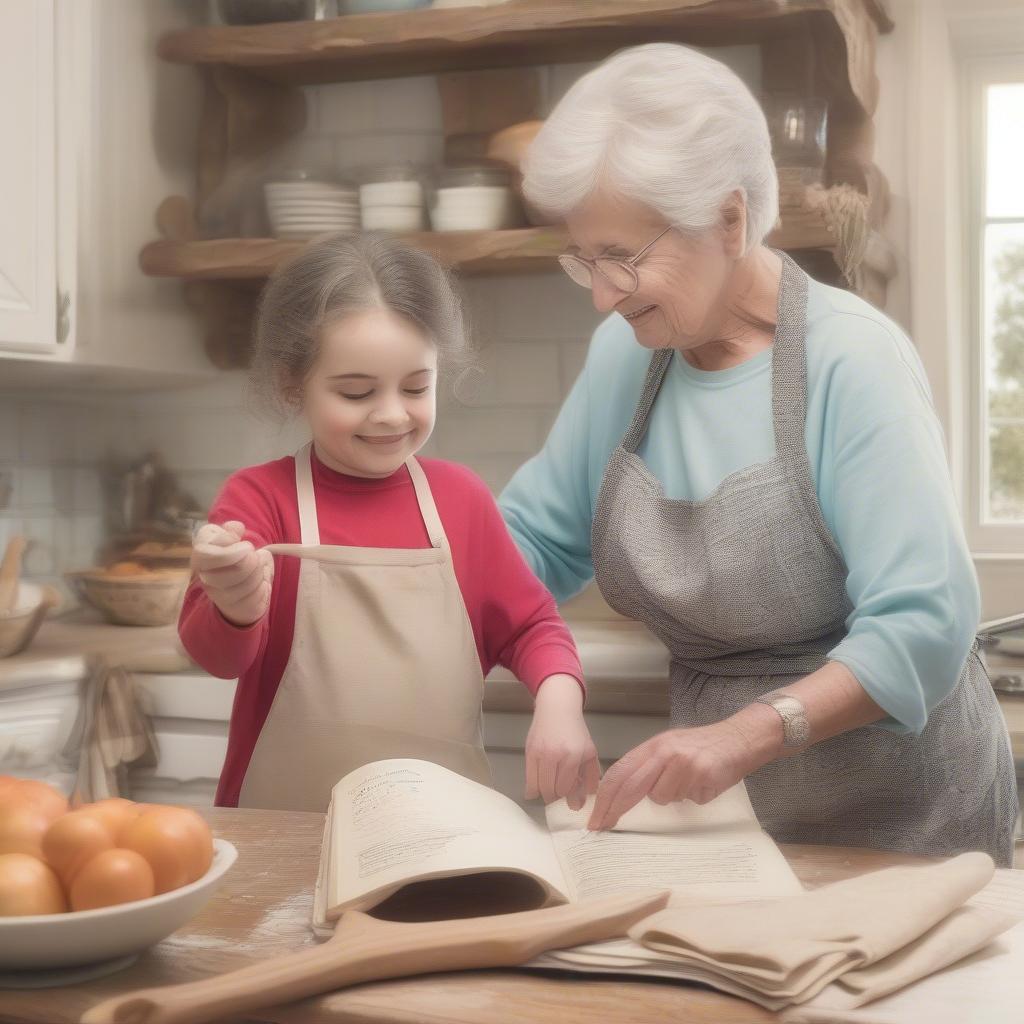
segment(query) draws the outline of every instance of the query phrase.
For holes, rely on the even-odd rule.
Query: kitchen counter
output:
[[[88,610],[46,621],[30,648],[19,655],[0,660],[0,691],[40,679],[76,681],[84,677],[88,653],[103,653],[128,661],[139,671],[154,673],[197,672],[178,642],[176,627],[130,627],[109,625]],[[595,714],[645,716],[667,720],[669,711],[667,650],[646,629],[627,619],[588,619],[570,620],[588,682],[588,713]],[[530,714],[533,699],[519,681],[506,670],[498,667],[488,676],[484,702],[485,712]],[[1024,695],[999,695],[999,702],[1006,719],[1016,760],[1024,764]]]
[[[105,622],[99,614],[90,610],[82,609],[46,620],[29,647],[19,654],[0,660],[0,691],[44,678],[51,681],[82,679],[86,672],[88,657],[98,654],[145,665],[147,671],[179,671],[189,668],[192,664],[180,646],[175,625],[148,627],[117,626]]]
[[[195,919],[123,971],[89,983],[38,991],[5,989],[0,1000],[0,1020],[14,1024],[70,1024],[101,1000],[144,987],[196,980],[316,944],[307,929],[324,816],[319,814],[216,808],[204,812],[217,835],[236,844],[240,857],[217,894]],[[375,1024],[381,1022],[443,1021],[452,1024],[580,1024],[674,1020],[699,1021],[708,1024],[763,1024],[780,1018],[753,1005],[706,989],[649,981],[549,976],[495,970],[443,974],[368,984],[264,1010],[245,1020],[286,1024]],[[886,866],[918,860],[906,855],[834,847],[782,846],[800,881],[810,888]],[[932,1020],[924,1005],[918,1020]]]

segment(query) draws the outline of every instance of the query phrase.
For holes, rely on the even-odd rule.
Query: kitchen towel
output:
[[[855,1007],[894,991],[976,951],[1019,920],[1015,914],[988,906],[964,905],[994,877],[994,863],[986,853],[967,853],[943,862],[889,868],[771,902],[666,909],[639,923],[629,932],[632,939],[695,967],[708,983],[776,1010],[788,1005],[807,1002],[827,989],[822,1001],[833,1007]]]
[[[128,795],[127,776],[129,768],[156,766],[159,754],[157,741],[150,719],[131,671],[124,663],[113,663],[104,655],[93,655],[88,659],[89,671],[83,689],[78,716],[62,752],[62,760],[77,770],[74,799],[79,802],[91,802],[112,797]]]

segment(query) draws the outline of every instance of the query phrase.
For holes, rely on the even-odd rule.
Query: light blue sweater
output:
[[[819,504],[848,566],[846,587],[853,609],[846,622],[848,634],[829,657],[846,665],[890,717],[878,724],[918,734],[931,709],[953,689],[975,634],[980,612],[979,592],[952,491],[941,432],[922,365],[908,338],[890,319],[853,294],[810,281],[807,317],[808,402],[805,439]],[[593,576],[590,542],[591,522],[605,467],[633,415],[651,353],[637,344],[630,326],[614,313],[595,330],[584,369],[563,406],[542,451],[517,471],[498,502],[515,540],[536,573],[560,601],[579,591]],[[728,474],[773,456],[770,347],[741,365],[720,371],[700,371],[676,354],[653,410],[640,454],[671,498],[701,500]]]

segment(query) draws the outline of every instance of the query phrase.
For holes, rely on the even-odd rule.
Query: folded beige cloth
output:
[[[83,803],[112,797],[128,795],[127,776],[129,767],[155,767],[159,755],[156,737],[133,676],[124,663],[113,664],[104,656],[92,656],[89,660],[89,673],[83,687],[78,716],[62,752],[63,761],[77,769],[75,797]]]
[[[884,995],[968,955],[1014,924],[1015,915],[980,906],[964,907],[965,902],[992,878],[995,865],[986,853],[967,853],[944,862],[889,868],[771,902],[666,909],[639,923],[628,933],[635,941],[695,967],[709,983],[774,1009],[808,1001],[841,977],[842,983],[824,996],[830,1006],[854,1007]]]

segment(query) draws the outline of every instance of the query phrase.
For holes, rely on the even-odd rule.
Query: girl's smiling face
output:
[[[322,330],[318,354],[303,384],[302,407],[310,426],[316,452],[321,461],[336,471],[359,477],[382,478],[389,476],[428,441],[436,419],[437,351],[417,325],[385,308],[371,308],[334,321]]]

